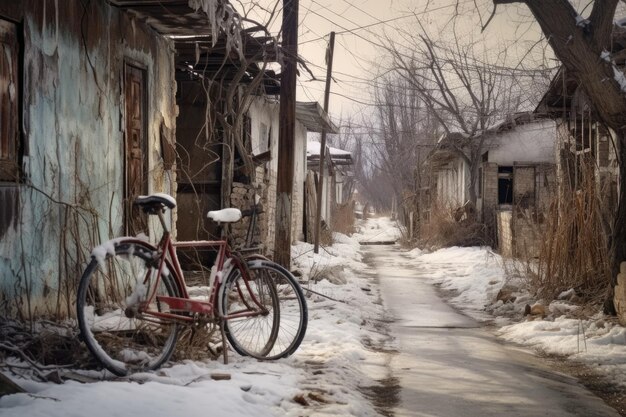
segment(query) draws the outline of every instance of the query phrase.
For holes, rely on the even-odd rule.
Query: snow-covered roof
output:
[[[307,144],[307,157],[312,156],[318,156],[318,158],[320,154],[321,144],[322,143],[314,141],[309,141]],[[326,146],[329,152],[332,157],[342,157],[351,156],[351,152],[332,147]]]
[[[325,159],[332,170],[337,169],[347,175],[351,175],[350,171],[353,164],[352,156],[351,152],[336,148],[326,145]],[[314,141],[309,141],[307,144],[307,164],[310,169],[317,170],[319,166],[321,143]]]

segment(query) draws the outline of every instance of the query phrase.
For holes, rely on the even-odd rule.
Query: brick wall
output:
[[[536,222],[534,214],[527,210],[516,210],[513,220],[513,255],[518,258],[524,260],[535,258],[539,257],[542,224]]]
[[[533,208],[535,205],[535,166],[515,166],[513,179],[514,197],[513,202],[516,207],[524,209]]]
[[[263,186],[256,187],[252,185],[234,182],[231,194],[231,207],[238,208],[241,210],[247,210],[251,208],[256,194],[263,196]],[[245,217],[240,222],[231,224],[231,245],[235,248],[241,248],[245,246],[245,241],[250,223],[252,217]],[[267,235],[267,229],[266,212],[257,216],[256,224],[252,241],[251,246],[260,246],[264,254],[266,250],[263,237]],[[262,199],[261,204],[264,204]]]
[[[512,228],[514,245],[513,255],[521,259],[529,259],[538,257],[540,249],[542,232],[550,204],[553,203],[556,190],[556,166],[552,164],[538,164],[531,167],[516,167],[515,171],[514,186],[516,190],[516,196]]]
[[[483,180],[482,209],[483,221],[487,228],[488,237],[491,237],[496,243],[496,210],[498,203],[498,166],[494,163],[483,163]]]

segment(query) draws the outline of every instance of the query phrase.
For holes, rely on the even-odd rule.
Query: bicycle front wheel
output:
[[[102,364],[108,370],[119,376],[123,376],[133,372],[157,369],[172,355],[177,340],[178,326],[170,320],[158,316],[159,312],[169,313],[167,304],[158,302],[158,296],[179,297],[180,293],[178,286],[167,268],[158,276],[158,261],[155,248],[148,244],[135,240],[116,242],[114,256],[108,255],[103,260],[93,257],[80,280],[77,302],[77,317],[81,335],[89,350]],[[157,312],[156,316],[148,312]],[[151,301],[147,302],[149,296]]]
[[[224,282],[220,296],[220,303],[224,320],[225,333],[230,344],[238,354],[266,360],[273,360],[286,357],[294,353],[301,343],[305,335],[308,319],[307,307],[303,292],[295,278],[285,269],[276,263],[265,260],[255,260],[248,262],[246,271],[235,268]]]

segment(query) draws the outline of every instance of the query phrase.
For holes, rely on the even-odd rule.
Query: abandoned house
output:
[[[517,113],[487,131],[489,136],[479,171],[479,179],[477,207],[483,222],[495,232],[495,238],[501,254],[527,260],[537,257],[540,247],[540,231],[544,215],[552,200],[555,187],[555,166],[555,122],[549,119],[537,117],[534,113]]]
[[[470,208],[470,164],[450,146],[445,146],[445,141],[457,141],[462,144],[466,138],[460,134],[452,134],[443,138],[427,160],[432,169],[430,191],[431,204],[442,207],[463,217],[462,213],[472,214],[487,226],[487,231],[503,255],[527,258],[536,256],[538,249],[536,229],[541,220],[537,213],[549,204],[552,188],[555,182],[555,122],[549,119],[537,117],[530,113],[518,113],[480,133],[485,136],[475,189],[476,201],[475,207]]]
[[[3,310],[27,317],[52,314],[63,315],[72,310],[76,285],[93,247],[117,235],[145,233],[153,240],[158,234],[156,222],[149,222],[131,206],[135,196],[159,191],[177,196],[183,208],[192,206],[185,194],[191,187],[189,183],[202,173],[201,197],[208,201],[217,195],[220,204],[227,204],[232,189],[216,184],[224,176],[215,171],[234,172],[235,159],[251,160],[235,130],[245,123],[232,102],[243,101],[241,86],[275,85],[257,63],[277,48],[268,36],[253,37],[253,31],[241,31],[237,17],[228,3],[220,3],[219,10],[210,10],[217,2],[197,1],[195,10],[186,2],[163,0],[158,3],[139,0],[0,1],[0,78],[0,100],[2,104],[0,155],[0,294]],[[200,138],[196,142],[220,163],[201,162],[191,170],[176,169],[176,139],[186,145],[183,133]],[[207,136],[188,132],[187,120],[194,117],[205,121]],[[215,106],[193,109],[194,98],[208,102],[216,96]],[[190,215],[183,211],[178,217],[192,221],[205,218],[204,210]],[[187,226],[178,221],[181,236],[188,234]],[[176,224],[176,211],[169,221]],[[222,134],[216,141],[212,131]],[[222,71],[209,71],[220,66]]]
[[[574,77],[562,67],[556,74],[536,110],[546,114],[556,120],[558,159],[557,157],[558,198],[559,204],[552,213],[555,225],[570,225],[569,230],[576,234],[564,245],[567,249],[581,265],[588,265],[570,274],[579,274],[590,282],[594,282],[604,275],[610,275],[608,268],[608,241],[618,202],[619,182],[619,160],[615,135],[596,118],[592,104]],[[626,281],[616,282],[612,280],[614,285],[614,304],[621,322],[626,324]],[[619,40],[613,43],[614,51],[623,51],[624,47]],[[616,65],[625,65],[622,53]]]
[[[599,188],[601,199],[609,207],[614,207],[617,203],[617,196],[619,171],[615,143],[611,132],[607,129],[594,117],[591,104],[582,89],[578,88],[578,84],[572,77],[568,77],[564,68],[561,68],[552,81],[548,90],[544,95],[537,108],[536,112],[548,115],[555,120],[558,154],[557,164],[559,185],[572,190],[580,189],[584,185],[585,177],[591,177],[593,181]]]

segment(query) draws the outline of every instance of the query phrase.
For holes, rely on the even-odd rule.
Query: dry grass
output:
[[[560,292],[573,288],[583,301],[600,302],[606,298],[610,280],[607,233],[603,227],[603,219],[607,219],[608,212],[602,199],[600,190],[596,183],[593,167],[590,163],[585,169],[583,165],[577,190],[571,190],[564,185],[552,203],[546,216],[547,221],[540,250],[538,273],[532,277],[530,284],[537,294],[548,299],[554,299]]]
[[[191,359],[192,360],[201,360],[210,359],[215,360],[219,358],[223,350],[223,345],[218,325],[208,324],[207,325],[189,326],[184,326],[180,331],[173,360]]]
[[[355,230],[355,219],[353,204],[350,202],[345,204],[340,205],[335,208],[332,215],[332,231],[341,233],[349,236],[353,234]]]
[[[469,246],[479,246],[489,244],[488,240],[485,233],[485,226],[481,223],[477,222],[474,217],[467,217],[457,220],[454,217],[456,210],[441,204],[436,204],[431,211],[431,217],[429,221],[421,225],[419,239],[420,243],[419,246],[434,249],[445,247],[458,246],[466,247]]]

